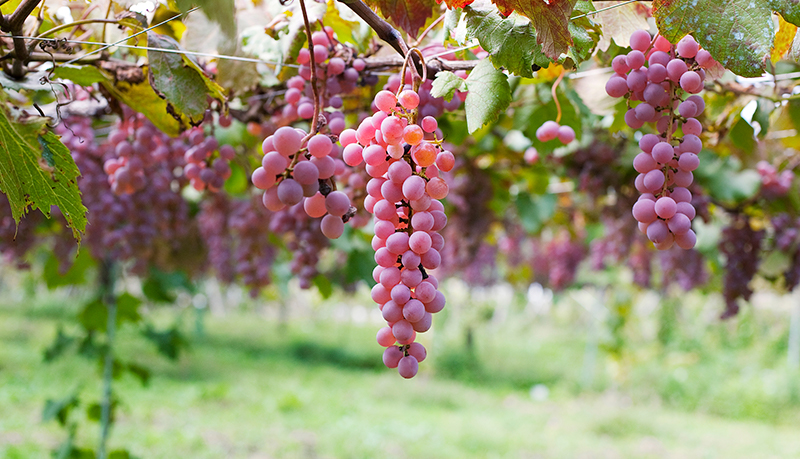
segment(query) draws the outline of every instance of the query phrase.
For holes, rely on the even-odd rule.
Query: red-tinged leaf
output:
[[[436,0],[437,4],[444,2],[449,9],[459,8],[463,8],[471,4],[475,0]]]
[[[437,3],[436,0],[366,0],[365,3],[371,7],[379,9],[381,15],[392,22],[411,36],[415,36],[419,30],[433,14],[433,9]]]
[[[572,37],[568,29],[569,19],[577,0],[552,0],[548,2],[544,0],[493,0],[502,14],[510,14],[513,10],[529,18],[536,31],[538,41],[542,46],[543,54],[556,61],[562,53],[566,53],[573,42]]]

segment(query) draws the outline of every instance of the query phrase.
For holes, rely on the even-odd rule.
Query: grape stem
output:
[[[314,48],[311,29],[304,0],[299,0],[304,21],[305,29],[308,41],[308,46],[310,57],[311,86],[314,99],[314,114],[311,125],[308,133],[302,141],[301,145],[305,144],[317,131],[318,119],[321,111],[318,84],[316,60],[314,54]]]
[[[551,93],[557,109],[556,123],[560,123],[562,115],[562,112],[560,104],[558,100],[556,91],[558,86],[563,79],[566,70],[562,67],[561,71],[559,75],[555,81],[551,89]]]

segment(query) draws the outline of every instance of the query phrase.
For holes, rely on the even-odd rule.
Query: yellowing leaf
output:
[[[783,18],[779,16],[779,29],[775,37],[774,44],[770,59],[773,64],[777,63],[791,48],[795,37],[797,34],[797,26],[793,24],[786,22]]]

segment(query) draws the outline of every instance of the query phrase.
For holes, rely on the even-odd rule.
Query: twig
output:
[[[379,38],[388,44],[404,58],[406,57],[409,47],[407,43],[403,40],[402,35],[387,22],[381,18],[365,4],[360,0],[337,0],[343,3],[355,13],[371,27],[375,31]],[[420,75],[423,73],[421,63],[416,55],[412,55],[415,67]]]
[[[306,139],[303,139],[303,143],[309,139],[317,132],[318,119],[321,111],[318,84],[316,60],[314,53],[314,48],[311,29],[304,0],[300,0],[300,4],[305,26],[308,42],[308,46],[310,57],[310,65],[312,92],[314,99],[314,115]]]

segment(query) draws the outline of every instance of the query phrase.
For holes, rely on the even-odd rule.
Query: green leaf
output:
[[[188,346],[188,343],[179,330],[176,325],[165,331],[158,331],[148,324],[144,331],[142,332],[143,336],[155,344],[159,353],[175,361],[179,356],[180,351]]]
[[[554,60],[558,59],[560,55],[566,53],[573,42],[568,26],[573,8],[577,0],[552,0],[548,2],[541,0],[493,0],[503,14],[508,14],[514,10],[530,19],[537,33],[537,41],[542,47],[542,52],[548,57]]]
[[[209,79],[203,72],[199,65],[187,55],[148,50],[148,58],[150,69],[150,83],[153,88],[167,103],[167,112],[180,120],[182,125],[188,124],[194,126],[199,125],[202,121],[208,105],[207,95],[224,103],[225,98],[224,89]],[[170,37],[149,32],[148,37],[148,47],[155,48],[182,50],[179,44]]]
[[[741,166],[736,158],[730,157],[722,159],[707,150],[703,150],[700,155],[700,165],[694,173],[697,183],[706,189],[710,196],[720,201],[732,203],[742,202],[754,196],[758,193],[761,183],[760,174],[752,169],[739,170]]]
[[[521,193],[517,195],[514,203],[524,229],[530,233],[537,233],[552,216],[555,212],[557,199],[556,195],[551,194],[539,195],[532,195],[525,193]]]
[[[79,242],[86,226],[86,209],[81,202],[77,179],[80,173],[69,151],[45,125],[46,118],[30,118],[23,123],[11,121],[4,105],[0,110],[0,191],[7,195],[14,219],[17,223],[28,211],[38,209],[49,218],[51,206],[58,206],[76,238]],[[45,149],[48,155],[43,157]]]
[[[71,260],[71,264],[67,264],[68,268],[66,272],[61,272],[60,267],[63,263],[56,256],[54,252],[49,253],[43,269],[43,275],[48,289],[54,289],[61,286],[70,285],[80,285],[86,283],[86,271],[96,264],[88,250],[78,251],[74,260]]]
[[[771,13],[776,12],[789,22],[800,26],[800,2],[793,0],[759,0],[737,1],[699,0],[653,0],[653,11],[660,33],[674,44],[685,35],[690,34],[718,61],[726,68],[741,76],[753,77],[760,76],[766,68],[766,61],[769,57],[774,44],[775,28]]]
[[[185,12],[197,5],[200,9],[209,19],[218,23],[222,30],[229,38],[236,38],[235,8],[235,4],[234,0],[176,0],[176,3],[181,12]]]
[[[63,92],[63,87],[56,85],[47,85],[49,70],[40,70],[42,71],[31,72],[27,73],[22,79],[13,79],[7,76],[4,72],[0,72],[0,85],[5,89],[11,89],[17,91],[23,90],[38,91],[51,91],[55,89],[59,92]]]
[[[508,18],[504,18],[494,9],[472,7],[468,6],[464,10],[468,35],[477,38],[483,49],[492,56],[492,63],[498,68],[502,67],[517,75],[533,79],[535,70],[541,67],[547,67],[551,61],[542,53],[542,49],[537,40],[536,32],[531,25],[530,21],[519,15],[513,15]]]
[[[73,393],[61,399],[47,399],[42,414],[42,421],[45,422],[52,420],[57,420],[61,426],[66,425],[67,419],[71,410],[79,405],[78,395],[77,392],[73,392]]]
[[[470,73],[466,81],[468,93],[465,102],[465,109],[469,133],[471,134],[483,126],[498,119],[501,114],[507,109],[511,101],[511,93],[507,77],[502,71],[497,70],[489,60],[481,60]]]
[[[105,332],[107,327],[108,319],[108,309],[101,298],[96,298],[85,305],[78,315],[78,320],[87,331],[98,331]],[[137,322],[142,319],[137,309],[142,301],[126,292],[116,298],[116,321],[118,326],[125,322]]]
[[[431,95],[436,98],[440,97],[444,97],[446,101],[450,101],[454,95],[456,90],[464,91],[466,88],[465,80],[448,71],[441,71],[436,74],[434,82],[432,84]]]
[[[61,325],[58,326],[56,338],[44,352],[44,362],[50,362],[57,358],[65,352],[67,348],[75,342],[76,338],[65,334]]]
[[[326,275],[318,274],[312,279],[312,283],[316,286],[319,292],[324,299],[328,299],[332,295],[333,291],[333,286],[330,280]]]
[[[173,303],[176,298],[175,290],[185,290],[189,292],[193,292],[193,286],[185,273],[181,271],[166,272],[155,268],[151,268],[148,276],[144,281],[142,285],[142,291],[149,300],[156,302]]]
[[[569,50],[569,57],[577,64],[587,60],[591,57],[596,46],[599,42],[601,33],[598,25],[593,22],[592,18],[587,15],[582,18],[570,21],[568,27],[573,40],[573,44]],[[572,14],[576,16],[595,11],[594,5],[590,1],[580,0],[575,5]]]
[[[735,147],[740,149],[748,155],[750,155],[755,151],[756,145],[756,140],[753,127],[745,120],[739,116],[732,126],[728,134],[732,143]]]
[[[59,78],[69,80],[81,86],[88,86],[97,83],[109,81],[109,77],[103,71],[96,67],[91,65],[63,65],[63,64],[53,69],[53,76]]]
[[[134,376],[139,380],[142,386],[147,386],[149,383],[151,377],[151,373],[149,369],[137,364],[131,363],[126,365],[126,369]]]

